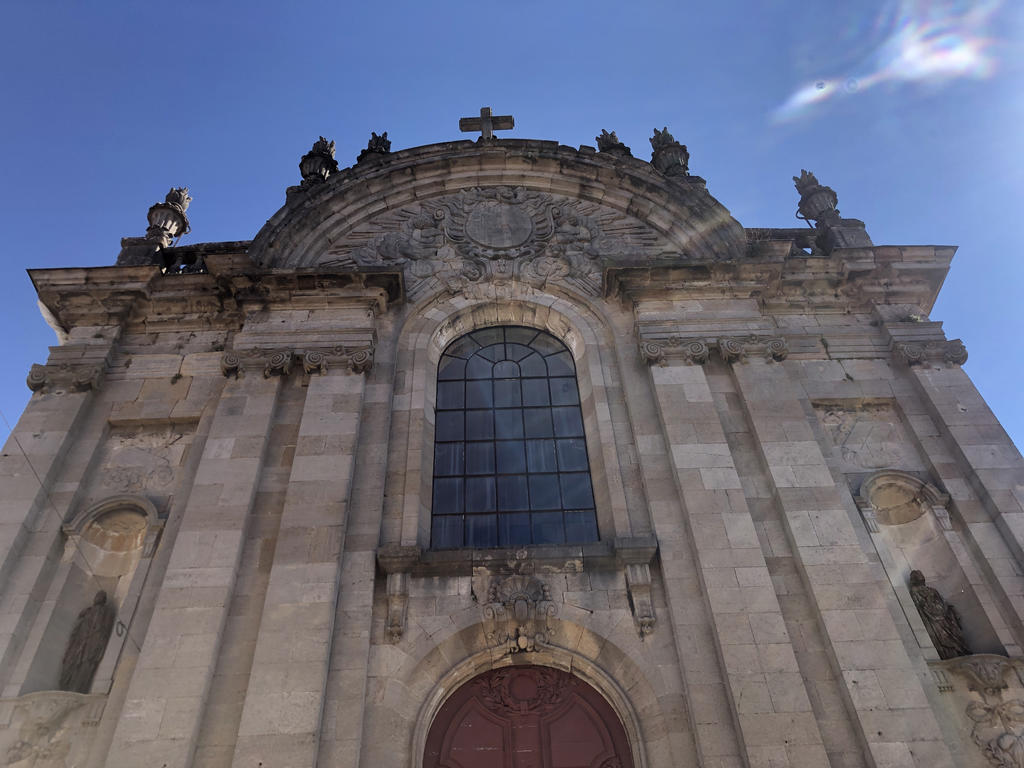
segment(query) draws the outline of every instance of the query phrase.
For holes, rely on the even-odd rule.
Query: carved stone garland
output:
[[[972,740],[982,752],[990,764],[998,768],[1024,768],[1024,700],[1018,699],[1002,700],[1002,691],[1006,689],[1005,675],[1020,663],[1002,656],[987,654],[978,654],[952,660],[946,663],[948,669],[966,678],[970,688],[981,696],[981,700],[971,701],[966,708],[965,715],[973,723],[970,734]]]

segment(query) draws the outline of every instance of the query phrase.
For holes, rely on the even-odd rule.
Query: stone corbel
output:
[[[104,366],[90,363],[82,364],[61,363],[54,365],[33,364],[26,379],[27,387],[34,392],[52,393],[83,392],[98,389],[104,372]]]
[[[650,565],[657,550],[656,540],[651,536],[617,540],[615,545],[616,559],[624,570],[630,604],[637,630],[641,638],[654,632],[656,620],[652,597],[652,585]]]
[[[390,545],[381,547],[377,553],[377,561],[386,578],[387,611],[385,632],[389,642],[398,642],[404,634],[406,626],[408,601],[408,591],[410,572],[420,556],[419,547]]]
[[[931,363],[943,363],[951,365],[963,365],[968,360],[968,354],[964,344],[960,339],[945,341],[915,342],[897,342],[894,346],[894,350],[898,358],[902,360],[909,366],[919,365]]]

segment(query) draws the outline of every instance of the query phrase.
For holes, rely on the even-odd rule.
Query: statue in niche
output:
[[[61,690],[82,693],[89,693],[93,677],[103,656],[114,624],[115,614],[113,606],[109,604],[106,591],[101,590],[96,593],[92,604],[79,613],[73,628],[62,660],[59,684]]]
[[[912,598],[941,659],[945,660],[971,654],[966,645],[958,616],[954,607],[945,601],[938,591],[926,585],[925,577],[920,570],[912,570],[909,579],[909,589]]]

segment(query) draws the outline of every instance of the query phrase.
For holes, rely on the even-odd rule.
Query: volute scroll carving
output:
[[[305,375],[327,374],[331,366],[338,365],[356,374],[366,373],[372,368],[374,356],[373,346],[353,350],[340,346],[326,349],[284,350],[269,352],[257,349],[242,351],[228,351],[223,354],[220,361],[221,372],[226,377],[239,377],[247,371],[262,371],[262,375],[266,378],[273,376],[289,376],[296,360],[300,362]]]

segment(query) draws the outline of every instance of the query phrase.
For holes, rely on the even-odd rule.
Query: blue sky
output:
[[[122,236],[144,234],[146,210],[173,186],[190,186],[192,232],[182,242],[250,239],[283,202],[285,187],[298,181],[297,161],[319,134],[336,140],[340,165],[351,165],[372,131],[388,131],[396,149],[459,138],[458,119],[488,105],[517,119],[511,136],[592,145],[600,129],[615,130],[637,157],[648,158],[651,129],[666,126],[691,150],[690,171],[707,179],[710,192],[745,226],[798,226],[792,177],[805,167],[837,191],[843,215],[863,219],[876,244],[936,244],[961,246],[932,318],[944,321],[948,337],[964,339],[971,358],[965,367],[1017,443],[1024,444],[1024,413],[1018,404],[1024,357],[1009,346],[1024,328],[1024,258],[1017,254],[1024,185],[1023,5],[997,2],[911,2],[900,0],[809,5],[795,0],[720,0],[714,3],[277,3],[69,3],[7,1],[0,36],[0,91],[3,183],[0,187],[0,319],[7,330],[6,364],[0,374],[0,409],[12,423],[30,396],[23,380],[32,362],[43,362],[55,337],[40,317],[25,268],[112,265]]]

